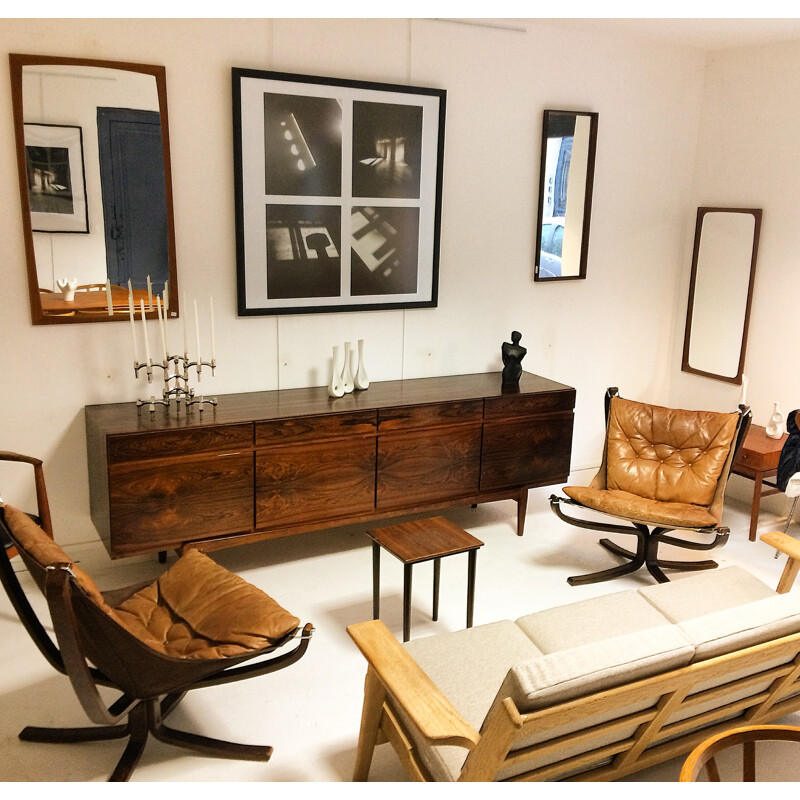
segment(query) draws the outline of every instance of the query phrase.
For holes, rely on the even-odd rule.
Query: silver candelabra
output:
[[[134,375],[139,379],[141,370],[146,374],[148,385],[152,386],[155,378],[154,370],[160,369],[163,386],[160,398],[151,393],[149,399],[137,399],[136,404],[139,411],[144,406],[148,406],[150,412],[154,413],[157,405],[163,405],[168,409],[174,403],[178,412],[183,404],[187,410],[195,405],[199,406],[199,411],[203,412],[205,405],[217,406],[216,397],[208,398],[196,392],[189,384],[192,367],[196,372],[197,384],[202,381],[203,367],[210,368],[212,378],[216,371],[213,299],[209,301],[211,336],[211,359],[205,362],[201,355],[199,321],[196,300],[194,306],[197,359],[192,361],[188,353],[186,322],[187,309],[184,295],[184,313],[183,326],[184,350],[182,355],[169,353],[167,338],[166,312],[162,308],[161,298],[157,298],[158,323],[161,339],[162,361],[152,360],[145,315],[144,302],[140,303],[142,328],[146,358],[143,362],[138,359],[133,309],[131,307],[130,316],[134,350]]]

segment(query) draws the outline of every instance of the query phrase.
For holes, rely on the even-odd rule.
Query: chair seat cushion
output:
[[[542,653],[548,654],[573,648],[627,634],[631,634],[668,624],[669,620],[635,590],[626,590],[536,612],[516,620],[517,625],[527,634]]]
[[[664,502],[642,497],[620,490],[568,486],[563,490],[566,495],[583,506],[618,517],[646,524],[679,528],[711,528],[717,525],[719,521],[705,507],[688,503],[672,502]]]
[[[274,644],[299,626],[299,619],[290,614],[266,593],[215,563],[212,559],[196,550],[188,550],[171,568],[150,585],[139,591],[116,608],[113,613],[131,633],[152,648],[170,656],[182,658],[223,658],[259,650]]]

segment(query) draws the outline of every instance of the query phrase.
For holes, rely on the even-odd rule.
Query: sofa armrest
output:
[[[761,534],[760,539],[780,552],[785,553],[788,558],[786,565],[782,574],[776,591],[780,594],[789,592],[800,569],[800,542],[784,533],[777,531]]]
[[[426,739],[432,743],[460,746],[472,749],[481,738],[476,730],[467,723],[456,709],[379,619],[347,626],[347,631],[388,692],[405,712]]]

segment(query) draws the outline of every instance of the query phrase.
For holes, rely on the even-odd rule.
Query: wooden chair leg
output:
[[[128,718],[128,724],[130,728],[130,737],[127,745],[120,759],[110,777],[108,782],[124,782],[129,780],[142,755],[148,736],[148,722],[147,707],[141,703],[132,708]]]
[[[353,781],[358,782],[367,781],[374,750],[377,744],[386,692],[381,682],[370,666],[365,679],[364,701],[353,776]]]

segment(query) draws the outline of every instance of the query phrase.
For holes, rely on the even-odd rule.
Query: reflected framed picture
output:
[[[240,316],[433,307],[437,305],[446,90],[233,68],[232,72],[236,217],[238,310]]]
[[[89,233],[82,136],[81,127],[75,126],[25,123],[24,128],[25,155],[32,230],[38,232]]]

